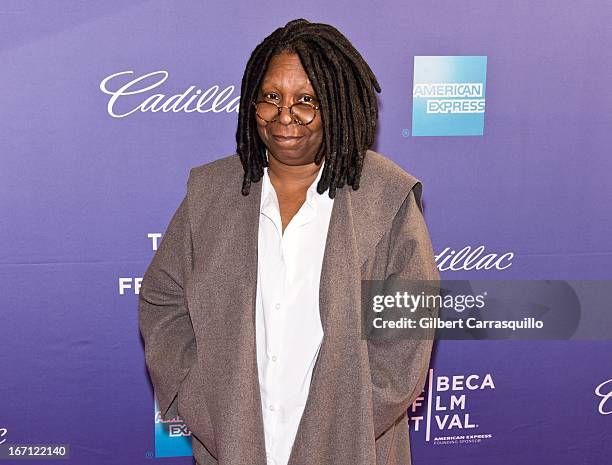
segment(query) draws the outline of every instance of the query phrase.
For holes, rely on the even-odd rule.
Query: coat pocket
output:
[[[392,452],[392,447],[393,447],[396,434],[396,424],[393,424],[391,427],[375,440],[376,458],[376,465],[389,465],[396,462],[390,462],[390,456]],[[408,464],[411,462],[405,462]]]
[[[195,364],[190,371],[179,387],[177,405],[178,413],[189,429],[192,435],[196,437],[206,448],[216,460],[216,447],[212,423],[209,411],[207,407],[208,402],[204,397],[202,376],[198,361],[196,360]]]

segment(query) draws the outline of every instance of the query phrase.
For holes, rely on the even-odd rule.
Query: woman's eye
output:
[[[310,103],[314,101],[313,97],[307,95],[303,97],[302,96],[302,100],[306,102],[309,102]]]
[[[264,97],[269,100],[274,100],[278,98],[277,94],[273,93],[268,93],[263,95],[265,96]]]

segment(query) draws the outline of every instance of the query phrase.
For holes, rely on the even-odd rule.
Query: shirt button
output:
[[[271,357],[272,361],[276,361],[277,360],[277,356],[275,355],[274,355]]]
[[[269,409],[270,411],[274,411],[275,409],[274,405],[269,405]]]
[[[280,309],[280,303],[276,303],[275,306],[275,307],[277,310]]]

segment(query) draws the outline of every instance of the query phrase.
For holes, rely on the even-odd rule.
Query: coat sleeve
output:
[[[406,414],[407,410],[423,390],[428,372],[433,343],[433,331],[418,329],[420,337],[388,340],[368,339],[368,353],[372,377],[374,426],[376,439],[380,436],[400,418]],[[427,280],[435,289],[439,289],[439,275],[427,227],[422,213],[421,198],[421,183],[417,181],[402,204],[393,221],[389,237],[387,263],[385,274],[386,279]],[[428,316],[437,317],[437,309],[426,309]]]
[[[187,205],[187,196],[185,196],[173,216],[155,254],[142,279],[139,294],[139,328],[144,341],[145,360],[163,418],[168,420],[178,415],[177,402],[176,398],[180,384],[187,375],[195,359],[196,346],[193,328],[186,303],[184,288],[186,270],[190,270],[192,257],[192,246]]]

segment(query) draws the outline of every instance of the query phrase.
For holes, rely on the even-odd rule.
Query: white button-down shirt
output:
[[[324,161],[315,180],[308,189],[305,202],[291,220],[283,233],[277,195],[266,170],[262,182],[258,242],[258,262],[256,312],[256,336],[258,369],[267,458],[268,465],[287,465],[292,447],[308,396],[313,369],[322,343],[323,333],[319,310],[319,286],[322,263],[333,202],[325,191],[322,195],[315,191],[323,170]]]

